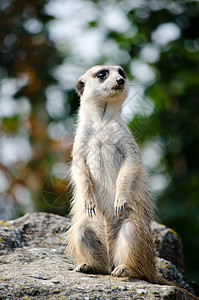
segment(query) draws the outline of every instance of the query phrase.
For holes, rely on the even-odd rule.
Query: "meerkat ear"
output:
[[[79,95],[82,96],[84,91],[85,84],[81,79],[78,79],[77,83],[76,81],[76,90]]]

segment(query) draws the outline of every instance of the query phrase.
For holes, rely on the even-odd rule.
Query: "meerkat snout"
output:
[[[116,80],[119,86],[120,85],[124,85],[125,84],[125,80],[122,78]]]

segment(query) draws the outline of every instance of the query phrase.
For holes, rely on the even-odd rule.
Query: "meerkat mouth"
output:
[[[117,91],[115,92],[119,91],[121,92],[122,90],[123,92],[124,87],[123,87],[117,85],[115,86],[114,86],[110,89],[113,91]]]
[[[124,88],[124,86],[118,85],[114,85],[112,88],[112,89],[123,90]]]
[[[113,96],[117,93],[122,93],[124,89],[124,87],[122,87],[115,85],[116,86],[108,87],[110,88],[106,87],[104,88],[104,92],[105,90],[108,94]]]

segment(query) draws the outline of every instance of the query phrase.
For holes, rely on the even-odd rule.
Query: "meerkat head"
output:
[[[78,79],[76,85],[76,89],[78,93],[82,100],[86,101],[93,100],[99,103],[109,102],[122,103],[125,99],[127,95],[128,91],[128,83],[125,74],[123,70],[120,66],[95,66],[90,69],[82,76]]]

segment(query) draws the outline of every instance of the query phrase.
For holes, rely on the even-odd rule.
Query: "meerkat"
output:
[[[71,175],[74,188],[74,198],[72,204],[72,225],[68,233],[68,249],[74,256],[77,265],[76,270],[80,272],[110,274],[114,276],[124,276],[145,279],[153,283],[157,282],[157,276],[154,258],[154,253],[151,229],[151,223],[153,216],[153,206],[147,184],[147,177],[142,162],[139,148],[128,128],[121,118],[121,107],[128,93],[128,84],[126,76],[121,66],[95,66],[87,71],[76,83],[76,88],[81,100],[78,116],[78,125],[73,146],[72,157]]]
[[[77,266],[75,270],[79,272],[109,274],[120,277],[130,277],[147,280],[152,283],[169,284],[166,280],[158,277],[155,264],[151,224],[153,217],[154,206],[148,189],[147,176],[145,169],[142,163],[140,150],[133,136],[121,117],[121,107],[128,93],[128,82],[123,69],[119,66],[95,66],[88,70],[76,83],[76,89],[81,99],[78,115],[78,123],[72,153],[71,177],[74,189],[74,195],[71,212],[72,218],[72,224],[68,234],[68,251],[73,254]]]

